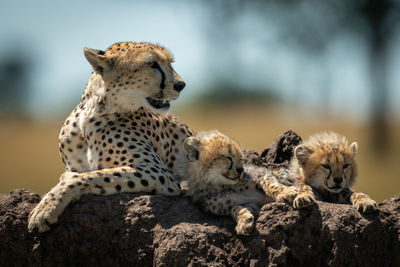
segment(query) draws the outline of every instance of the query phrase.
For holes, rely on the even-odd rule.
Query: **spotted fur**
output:
[[[193,133],[187,126],[176,118],[165,113],[169,108],[169,102],[177,98],[185,85],[182,79],[172,68],[172,57],[166,49],[158,45],[147,43],[124,42],[114,44],[105,51],[84,48],[84,54],[94,70],[79,104],[74,109],[63,125],[59,138],[60,154],[66,169],[59,182],[41,201],[30,214],[28,227],[31,232],[36,227],[40,233],[50,229],[48,225],[57,222],[57,218],[71,201],[86,193],[103,194],[112,194],[122,192],[152,192],[170,196],[180,195],[181,191],[178,181],[176,160],[183,156],[182,147],[183,141]]]
[[[350,144],[346,138],[335,133],[323,133],[312,136],[302,144],[295,148],[295,157],[291,164],[291,170],[298,179],[297,184],[299,192],[293,203],[295,208],[299,208],[307,206],[314,202],[315,198],[322,200],[338,203],[346,203],[351,202],[354,207],[361,212],[373,212],[376,208],[377,204],[365,194],[353,191],[349,188],[355,183],[357,175],[357,165],[355,157],[359,146],[355,142]]]
[[[292,202],[297,193],[294,187],[290,186],[285,186],[277,181],[271,170],[248,165],[243,165],[243,156],[241,147],[235,142],[219,132],[202,132],[195,137],[190,137],[185,140],[184,145],[189,161],[183,175],[187,176],[191,194],[195,202],[199,204],[204,211],[215,215],[230,216],[237,222],[236,229],[237,233],[243,235],[249,235],[254,225],[254,214],[258,209],[258,207],[266,203],[276,201],[285,201]]]

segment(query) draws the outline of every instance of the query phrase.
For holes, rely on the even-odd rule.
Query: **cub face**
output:
[[[169,102],[178,98],[180,91],[186,86],[181,77],[175,72],[172,66],[173,59],[169,52],[164,48],[160,46],[146,43],[123,42],[114,44],[104,51],[86,48],[84,50],[84,54],[86,58],[92,66],[95,73],[99,74],[102,78],[104,85],[98,94],[102,94],[109,101],[111,105],[117,105],[122,107],[122,109],[135,110],[140,107],[144,107],[158,113],[166,112],[170,106]]]
[[[203,183],[214,185],[234,185],[242,178],[243,172],[243,155],[241,147],[235,142],[219,132],[213,132],[209,133],[205,133],[202,137],[188,137],[184,142],[184,149],[189,160],[189,174],[201,179]]]
[[[295,156],[306,180],[306,183],[315,188],[319,189],[323,189],[333,193],[338,193],[354,184],[357,174],[357,167],[355,157],[358,147],[356,142],[349,144],[346,138],[334,133],[324,133],[315,135],[301,145],[295,148]]]

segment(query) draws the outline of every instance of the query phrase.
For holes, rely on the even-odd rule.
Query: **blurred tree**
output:
[[[4,115],[25,116],[26,114],[26,105],[29,99],[30,85],[30,72],[32,64],[30,58],[28,57],[18,49],[14,48],[13,50],[3,54],[2,58],[0,58],[0,114]]]
[[[370,80],[370,112],[371,138],[373,146],[379,157],[389,148],[390,140],[387,118],[388,110],[387,61],[391,43],[400,21],[400,15],[399,2],[394,0],[356,0],[351,2],[343,0],[320,1],[310,0],[295,3],[291,0],[277,2],[285,9],[285,16],[281,16],[281,20],[285,21],[288,32],[287,36],[296,40],[298,44],[308,50],[309,54],[314,53],[315,56],[323,56],[327,45],[344,32],[348,32],[364,40],[368,47],[369,64],[368,68]],[[294,16],[289,13],[291,9],[295,15],[301,12],[308,5],[308,12],[304,12],[303,16]],[[326,88],[320,91],[326,94],[328,89]]]
[[[250,90],[245,90],[241,87],[239,87],[234,84],[215,84],[197,98],[195,102],[199,105],[213,107],[238,106],[246,104],[255,105],[261,105],[270,104],[270,105],[282,102],[279,96],[269,90],[262,90],[254,88]]]
[[[213,58],[213,64],[210,64],[208,71],[213,79],[209,80],[208,90],[197,99],[198,104],[225,106],[243,104],[258,104],[263,105],[267,103],[273,103],[281,100],[278,95],[273,92],[270,85],[262,81],[258,80],[246,79],[247,66],[243,65],[243,52],[242,48],[243,40],[238,32],[238,26],[237,19],[248,6],[246,2],[242,0],[231,0],[229,1],[219,0],[217,1],[205,1],[209,12],[205,13],[207,17],[205,21],[209,22],[204,27],[206,35],[209,40],[208,44],[209,46],[208,50],[209,58]]]
[[[243,4],[241,0],[223,1],[210,1],[206,2],[209,8],[209,12],[206,13],[207,17],[206,19],[207,23],[204,28],[207,36],[210,40],[208,50],[211,58],[213,58],[215,63],[212,64],[209,69],[210,77],[214,77],[211,87],[218,90],[223,90],[226,86],[214,86],[222,84],[226,85],[229,84],[229,89],[233,82],[231,77],[235,77],[235,81],[239,80],[242,72],[239,56],[239,42],[234,41],[237,37],[236,35],[234,21],[237,16],[240,15],[240,11]],[[226,64],[234,65],[234,68],[229,68],[229,73],[226,72]]]
[[[368,41],[370,50],[369,68],[371,81],[371,114],[372,138],[375,150],[380,153],[380,156],[385,154],[390,144],[387,118],[388,110],[388,94],[387,75],[388,60],[390,45],[399,24],[400,20],[399,14],[400,10],[398,1],[384,0],[374,1],[376,0],[367,0],[362,2],[354,11],[355,14],[359,14],[365,21],[369,33],[365,36]]]
[[[321,103],[329,102],[330,87],[329,71],[326,66],[327,47],[343,34],[349,33],[357,38],[362,39],[368,48],[367,53],[369,64],[368,70],[370,79],[370,111],[371,139],[378,156],[384,151],[390,148],[387,117],[388,110],[387,61],[394,35],[400,23],[400,15],[399,1],[393,0],[356,0],[352,1],[340,0],[307,0],[299,1],[291,0],[269,1],[258,0],[250,1],[239,0],[227,1],[206,1],[211,11],[208,19],[207,32],[210,40],[219,42],[218,58],[231,60],[240,53],[235,47],[235,40],[239,37],[234,34],[235,28],[235,18],[241,15],[243,10],[252,9],[253,14],[265,19],[259,21],[265,24],[274,23],[280,33],[282,45],[292,44],[292,49],[302,49],[304,54],[308,57],[319,63],[319,71],[321,83],[320,95]],[[238,63],[228,79],[234,76],[236,81],[240,75],[240,63]],[[261,36],[270,34],[266,31],[257,33]]]

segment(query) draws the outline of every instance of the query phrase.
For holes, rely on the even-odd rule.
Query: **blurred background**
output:
[[[63,168],[58,152],[58,132],[66,117],[79,100],[92,70],[83,55],[82,47],[104,49],[117,41],[147,41],[160,44],[168,48],[175,57],[174,69],[184,78],[187,86],[173,106],[172,112],[197,131],[217,129],[241,143],[243,147],[260,152],[284,131],[292,129],[304,138],[316,132],[333,130],[359,143],[359,177],[355,188],[368,194],[379,202],[400,192],[400,74],[400,2],[388,0],[273,0],[157,1],[98,0],[94,1],[24,1],[2,0],[0,14],[0,193],[7,193],[14,188],[26,188],[41,193],[47,192],[58,180]]]

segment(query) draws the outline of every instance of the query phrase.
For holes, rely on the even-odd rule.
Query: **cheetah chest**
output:
[[[171,172],[174,167],[174,163],[181,153],[181,144],[187,135],[180,134],[158,117],[152,115],[148,113],[146,117],[139,116],[139,114],[125,115],[106,116],[88,119],[86,123],[82,125],[85,137],[88,141],[88,159],[92,170],[122,166],[126,166],[137,167],[141,165],[148,165],[153,163],[165,165]]]

